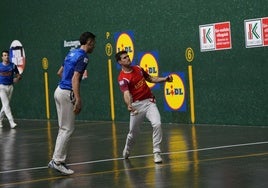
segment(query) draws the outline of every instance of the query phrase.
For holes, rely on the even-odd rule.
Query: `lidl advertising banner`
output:
[[[138,61],[140,62],[139,64],[149,75],[154,76],[159,76],[158,59],[158,53],[154,51],[150,52],[140,52],[138,55]],[[147,82],[146,80],[147,85],[151,88],[154,89],[159,88],[159,84]]]
[[[171,74],[173,78],[173,82],[165,82],[164,87],[164,94],[165,98],[164,105],[164,109],[167,111],[180,111],[185,112],[186,110],[186,103],[185,76],[183,72],[178,72],[174,73],[164,73],[163,76],[166,76]]]
[[[268,46],[268,17],[264,17],[266,18],[259,18],[246,20],[244,21],[245,37],[245,42],[246,48],[259,47]]]
[[[232,49],[231,34],[230,22],[222,22],[220,23],[208,24],[204,25],[200,25],[199,28],[200,44],[200,48],[201,52],[206,51],[221,50],[228,49]]]
[[[134,33],[131,31],[128,31],[124,32],[118,32],[114,34],[115,44],[116,53],[123,50],[127,51],[130,59],[133,63],[134,59],[135,52],[134,45]]]

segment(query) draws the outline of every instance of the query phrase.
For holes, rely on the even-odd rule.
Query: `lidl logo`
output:
[[[159,74],[158,63],[157,58],[158,60],[158,54],[155,52],[148,52],[146,53],[140,53],[138,56],[138,58],[140,63],[139,64],[149,75],[154,76],[158,76]],[[146,82],[149,87],[152,88],[157,84],[154,83]]]
[[[180,72],[181,73],[173,73],[171,74],[173,78],[173,82],[165,82],[164,88],[165,102],[165,109],[169,111],[186,111],[185,96],[185,82],[184,73]],[[170,74],[165,74],[168,75]]]
[[[123,50],[127,51],[131,61],[133,61],[134,57],[134,44],[133,42],[134,36],[133,32],[129,31],[127,32],[121,32],[115,33],[114,38],[115,36],[116,46],[116,53]]]

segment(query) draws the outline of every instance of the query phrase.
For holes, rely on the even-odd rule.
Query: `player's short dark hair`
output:
[[[120,60],[121,60],[121,55],[123,54],[127,54],[128,52],[124,50],[120,51],[115,54],[115,58],[117,62]]]
[[[3,56],[3,53],[5,53],[9,54],[9,51],[8,50],[4,50],[1,52],[1,56]]]
[[[82,33],[79,40],[81,45],[85,45],[89,39],[95,40],[95,36],[96,37],[93,33],[89,32],[85,32],[83,33]]]

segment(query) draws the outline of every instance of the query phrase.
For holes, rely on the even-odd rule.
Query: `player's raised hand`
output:
[[[168,82],[172,82],[173,80],[173,79],[172,75],[170,75],[166,77],[166,81]]]

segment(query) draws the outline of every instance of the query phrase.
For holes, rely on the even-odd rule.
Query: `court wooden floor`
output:
[[[129,125],[125,122],[89,122],[77,121],[76,128],[69,150],[68,166],[75,171],[74,175],[64,176],[46,167],[51,158],[58,129],[56,121],[22,120],[16,120],[19,125],[15,130],[9,128],[5,120],[4,127],[0,129],[0,187],[11,188],[110,188],[118,187],[123,188],[162,188],[166,187],[189,188],[268,188],[268,127],[252,126],[193,125],[167,124],[162,124],[163,132],[162,152],[163,164],[156,164],[153,161],[151,136],[152,130],[148,123],[144,123],[141,127],[141,133],[128,161],[122,158],[122,152]]]

